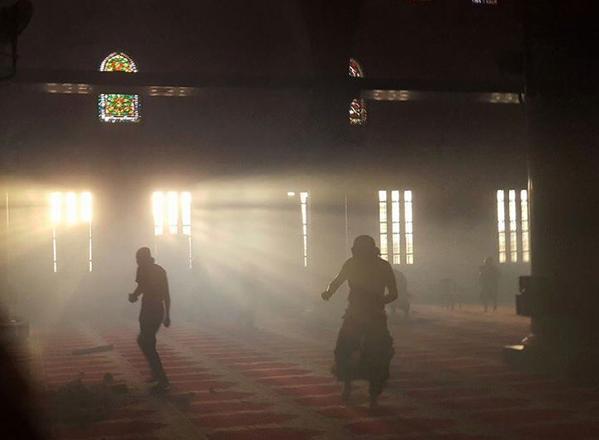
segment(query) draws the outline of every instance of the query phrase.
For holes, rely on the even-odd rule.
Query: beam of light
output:
[[[78,222],[77,204],[77,197],[76,193],[72,192],[68,192],[65,197],[66,205],[66,218],[67,224],[72,225]]]
[[[303,249],[303,261],[304,267],[308,267],[308,192],[300,192],[300,199],[302,219],[302,227]]]
[[[528,190],[521,190],[520,194],[521,210],[521,222],[522,244],[522,258],[523,262],[530,262],[530,248],[529,225],[529,217],[528,194]]]
[[[497,220],[498,236],[498,240],[499,262],[504,264],[507,260],[506,241],[505,209],[505,195],[503,190],[497,190]]]
[[[152,211],[154,223],[154,233],[156,236],[164,234],[164,201],[165,197],[163,192],[157,191],[152,194]]]
[[[178,217],[179,213],[178,202],[178,193],[170,190],[167,194],[167,218],[169,229],[169,234],[178,234]]]
[[[396,190],[391,191],[392,231],[392,264],[401,264],[400,230],[400,192]]]
[[[61,223],[62,205],[62,193],[57,192],[53,192],[50,196],[50,220],[52,225],[55,226]]]
[[[407,189],[404,193],[404,227],[405,231],[406,251],[406,264],[414,264],[414,248],[413,225],[413,208],[412,191]]]
[[[516,202],[516,194],[515,190],[509,190],[508,196],[509,198],[509,216],[510,238],[510,262],[518,262],[518,244],[517,225]]]
[[[291,191],[287,193],[287,196],[289,197],[293,197],[297,194],[295,192],[291,192]]]
[[[379,190],[378,194],[379,196],[379,232],[380,246],[381,258],[388,260],[388,239],[387,232],[388,234],[387,219],[387,190]]]

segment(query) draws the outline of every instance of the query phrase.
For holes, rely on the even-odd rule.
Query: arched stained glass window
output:
[[[349,66],[349,75],[350,77],[354,77],[363,78],[364,76],[363,71],[361,66],[355,59],[351,58],[350,57]]]
[[[367,121],[367,113],[365,100],[361,98],[354,98],[351,102],[349,110],[349,120],[351,125],[364,125]],[[363,78],[364,74],[361,65],[354,59],[350,57],[349,66],[349,76],[357,78]]]
[[[106,57],[102,62],[100,66],[100,71],[105,72],[119,72],[134,73],[138,71],[135,62],[126,54],[122,52],[113,52]]]
[[[101,94],[98,99],[99,118],[104,122],[139,122],[141,118],[139,110],[140,104],[140,100],[137,94],[110,93],[108,94]],[[135,73],[138,71],[135,62],[126,54],[122,52],[113,52],[106,57],[100,65],[100,71],[105,72],[112,72]]]

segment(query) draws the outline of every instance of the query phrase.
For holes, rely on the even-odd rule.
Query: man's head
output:
[[[494,258],[490,256],[489,256],[485,258],[484,263],[487,266],[492,266],[494,263]]]
[[[142,247],[137,250],[136,255],[136,260],[138,265],[150,264],[154,262],[154,258],[152,257],[150,248],[146,247]]]
[[[375,257],[381,254],[374,240],[371,236],[366,235],[362,235],[357,237],[354,241],[352,249],[352,255],[357,258],[370,257]]]

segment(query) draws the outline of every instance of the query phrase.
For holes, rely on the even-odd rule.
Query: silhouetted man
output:
[[[480,267],[479,276],[479,282],[481,290],[481,298],[483,303],[484,311],[487,312],[489,303],[491,303],[495,312],[497,308],[498,292],[499,271],[496,266],[492,257],[488,257],[484,260],[484,264]]]
[[[380,252],[371,236],[362,235],[355,239],[352,249],[352,257],[345,262],[340,272],[321,296],[327,302],[343,283],[347,281],[350,288],[348,303],[336,344],[334,373],[339,381],[345,382],[342,397],[346,402],[351,395],[352,380],[365,379],[369,381],[370,407],[375,408],[379,397],[389,376],[389,365],[394,353],[393,341],[388,329],[385,306],[396,300],[399,295],[394,274],[391,265],[380,257]],[[400,298],[403,304],[407,301],[406,297]]]
[[[156,335],[162,323],[166,327],[170,327],[170,298],[166,271],[160,266],[156,264],[154,259],[151,255],[150,248],[142,247],[135,253],[138,266],[136,280],[138,285],[134,292],[129,295],[129,301],[132,303],[136,302],[139,296],[143,295],[139,319],[140,325],[140,332],[137,341],[148,362],[152,376],[150,381],[157,381],[156,390],[167,390],[169,383],[163,368],[159,355],[156,350]]]

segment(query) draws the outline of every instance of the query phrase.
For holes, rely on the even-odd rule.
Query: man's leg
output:
[[[163,385],[168,385],[168,380],[164,371],[159,354],[156,349],[156,336],[162,321],[155,320],[147,321],[140,321],[140,334],[138,337],[138,343],[148,362],[152,374],[152,378],[156,380]]]
[[[387,327],[387,321],[384,316],[379,319],[374,321],[369,325],[365,336],[364,347],[364,353],[368,361],[370,406],[374,409],[377,405],[378,398],[382,392],[386,382],[389,377],[389,370],[390,362],[394,354],[393,345],[393,340]]]
[[[353,372],[351,364],[353,352],[359,347],[359,343],[356,339],[356,324],[352,319],[346,318],[343,323],[338,335],[335,350],[335,374],[339,380],[342,380],[344,384],[342,395],[342,400],[348,400],[351,394],[351,385]]]

